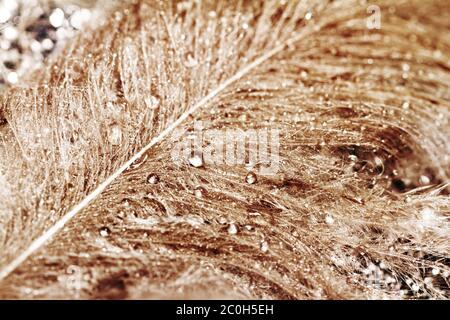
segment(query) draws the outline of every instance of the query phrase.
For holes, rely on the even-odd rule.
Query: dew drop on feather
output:
[[[420,290],[420,286],[417,284],[413,284],[411,287],[412,291],[417,292]]]
[[[422,220],[427,221],[433,221],[435,218],[435,213],[433,209],[429,208],[424,208],[421,212]]]
[[[151,184],[157,184],[159,181],[159,176],[157,174],[154,173],[150,174],[147,178],[147,182]]]
[[[233,235],[237,234],[238,230],[236,225],[233,223],[231,223],[228,228],[228,230],[227,230],[229,234]]]
[[[433,276],[437,276],[440,272],[441,271],[437,268],[433,268],[432,270],[432,274]]]
[[[419,181],[421,185],[429,185],[430,183],[431,182],[429,177],[425,175],[421,175],[423,176],[420,176]]]
[[[410,103],[406,101],[402,103],[402,109],[406,110],[409,109],[410,104],[408,104]]]
[[[308,11],[305,15],[305,19],[307,20],[311,20],[313,16],[312,12],[310,11]]]
[[[121,200],[121,204],[125,207],[129,207],[130,206],[129,199],[127,198],[125,198]]]
[[[18,81],[19,80],[18,75],[16,72],[10,72],[7,76],[6,78],[8,82],[12,84],[16,84]]]
[[[196,197],[200,199],[203,198],[206,192],[206,190],[202,187],[196,187],[194,191],[195,198]]]
[[[186,58],[185,65],[187,68],[193,68],[197,66],[198,65],[198,61],[191,55],[193,54],[187,54]]]
[[[328,225],[332,225],[334,223],[334,219],[332,215],[327,215],[325,219],[325,221]]]
[[[59,28],[63,24],[65,16],[64,15],[64,11],[59,8],[58,8],[54,10],[49,17],[49,21],[52,26],[56,28]]]
[[[410,68],[409,64],[405,63],[402,64],[402,70],[405,72],[407,72],[411,69]]]
[[[384,166],[383,160],[379,157],[375,156],[377,157],[374,157],[374,162],[377,167],[381,167]]]
[[[269,246],[267,242],[268,241],[262,241],[260,245],[260,250],[265,253],[266,252],[269,250]]]
[[[111,232],[109,228],[105,226],[104,226],[100,228],[99,231],[100,236],[104,237],[108,237],[109,236]]]
[[[190,158],[189,159],[188,161],[190,165],[196,168],[202,167],[203,165],[203,160],[201,155],[197,154],[196,154]]]
[[[223,225],[227,223],[227,219],[224,217],[220,217],[218,221],[220,225],[221,224]]]
[[[249,172],[246,177],[245,179],[248,184],[255,184],[257,181],[257,177],[255,173],[251,172]]]
[[[153,109],[157,108],[159,105],[159,99],[153,96],[150,96],[144,99],[145,103],[148,108]]]

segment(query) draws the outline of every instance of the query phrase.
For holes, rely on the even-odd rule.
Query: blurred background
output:
[[[57,51],[71,38],[88,26],[90,22],[97,21],[105,11],[104,7],[113,5],[116,0],[0,0],[0,90],[12,85],[17,85],[24,76],[39,67],[48,56]]]

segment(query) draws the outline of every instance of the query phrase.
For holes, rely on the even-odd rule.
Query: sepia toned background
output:
[[[450,4],[447,0],[367,1],[154,1],[148,0],[88,2],[0,0],[0,93],[0,297],[6,299],[167,299],[179,298],[292,299],[449,299],[450,202],[449,193],[450,159]],[[191,140],[195,121],[203,121],[206,130],[280,130],[280,167],[275,176],[261,176],[258,163],[252,166],[206,163],[200,153],[182,163],[175,163],[170,156],[177,141],[170,140],[171,132],[181,128]],[[204,148],[213,142],[204,140]]]

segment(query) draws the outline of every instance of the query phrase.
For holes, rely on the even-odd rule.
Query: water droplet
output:
[[[195,196],[195,197],[199,198],[203,198],[206,192],[206,190],[202,187],[198,186],[200,187],[196,187],[194,192]]]
[[[382,159],[376,156],[374,159],[375,165],[378,166],[383,166],[384,164]]]
[[[310,11],[308,11],[305,15],[305,19],[308,20],[310,20],[313,16],[312,12]]]
[[[118,145],[121,143],[122,137],[122,131],[119,125],[117,124],[112,124],[109,129],[109,133],[108,137],[109,141],[112,145]]]
[[[70,19],[70,23],[74,28],[79,29],[80,29],[90,20],[91,16],[91,11],[87,9],[82,9],[73,13]],[[116,14],[116,19],[118,19],[121,15],[119,12],[117,16]]]
[[[123,199],[122,199],[121,203],[124,207],[128,207],[130,206],[129,199],[125,198]]]
[[[153,96],[150,96],[144,99],[145,103],[148,108],[153,109],[157,108],[159,105],[159,99]]]
[[[2,32],[5,38],[10,41],[13,41],[17,39],[19,35],[17,28],[10,26],[9,26],[2,30],[4,31]]]
[[[74,265],[69,265],[66,269],[66,273],[69,274],[73,274],[82,273],[82,269],[78,266]]]
[[[188,53],[190,54],[187,54],[186,60],[185,62],[185,66],[189,68],[193,68],[197,66],[198,65],[198,61],[194,58],[192,54]]]
[[[421,185],[429,185],[431,181],[429,177],[425,175],[421,175],[423,176],[420,176],[419,181]]]
[[[51,13],[51,14],[49,18],[49,21],[52,26],[56,28],[59,28],[63,24],[65,17],[64,11],[62,9],[58,8]]]
[[[45,50],[50,51],[54,46],[54,44],[52,40],[47,38],[48,39],[43,40],[42,43],[42,48]]]
[[[425,208],[421,211],[422,219],[426,221],[431,221],[435,219],[435,217],[434,210],[433,210],[430,208]]]
[[[405,63],[402,64],[402,70],[405,72],[407,72],[411,69],[410,68],[409,64]]]
[[[196,168],[202,167],[203,165],[203,160],[202,155],[198,154],[195,154],[193,157],[189,158],[189,160],[188,161],[190,165]]]
[[[410,105],[409,102],[405,101],[404,103],[403,101],[402,108],[402,109],[406,110],[409,109]]]
[[[420,290],[420,286],[417,284],[413,284],[411,287],[412,291],[417,292]]]
[[[262,241],[260,245],[260,250],[265,253],[266,252],[269,250],[269,246],[267,242],[268,241]]]
[[[246,177],[245,179],[248,184],[255,184],[257,181],[257,177],[255,173],[251,172],[249,172]]]
[[[228,233],[233,235],[237,234],[238,230],[235,224],[233,223],[231,223],[228,228]]]
[[[159,176],[156,174],[153,173],[151,174],[147,177],[147,182],[151,184],[157,184],[159,181]]]
[[[107,237],[109,236],[111,232],[109,228],[105,226],[103,228],[102,226],[99,230],[99,234],[103,237]]]
[[[227,219],[224,217],[220,217],[218,221],[220,225],[221,223],[222,225],[227,223]]]
[[[239,120],[243,122],[245,122],[249,119],[248,118],[247,114],[243,114],[239,116]]]
[[[8,82],[12,84],[16,84],[17,83],[19,79],[18,78],[18,74],[15,72],[10,72],[7,76],[7,78],[6,76]]]
[[[334,223],[334,219],[332,215],[327,215],[325,219],[325,221],[328,225],[332,225]]]

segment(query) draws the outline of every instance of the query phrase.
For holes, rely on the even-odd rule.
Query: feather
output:
[[[408,1],[393,5],[384,0],[378,5],[383,15],[381,30],[367,29],[368,8],[357,1],[325,1],[205,2],[191,1],[163,3],[143,0],[127,2],[112,10],[109,21],[76,38],[42,70],[31,76],[26,87],[10,89],[3,97],[0,109],[4,119],[0,178],[2,185],[0,196],[0,298],[165,298],[182,297],[271,298],[292,299],[305,298],[448,297],[449,209],[448,189],[450,136],[448,41],[442,29],[448,28],[446,1]],[[277,171],[263,171],[259,162],[231,163],[207,158],[206,148],[218,134],[230,148],[226,132],[244,132],[244,158],[250,157],[252,145],[245,135],[253,132],[279,134]],[[177,162],[173,155],[182,142],[198,132],[198,125],[207,136],[200,142],[202,154],[191,154]],[[430,19],[429,12],[439,12]]]

